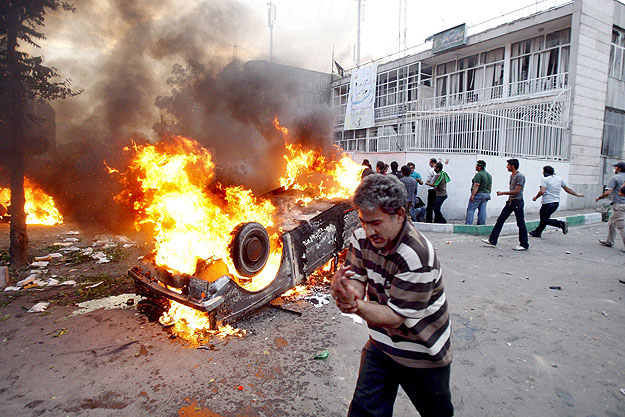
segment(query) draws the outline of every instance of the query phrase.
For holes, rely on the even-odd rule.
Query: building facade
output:
[[[561,208],[592,207],[613,173],[612,164],[623,159],[625,128],[625,5],[613,0],[576,0],[569,3],[466,37],[462,44],[449,49],[439,47],[377,65],[373,125],[362,129],[345,129],[344,124],[350,90],[350,74],[334,81],[332,87],[332,103],[334,114],[334,142],[358,160],[366,158],[375,163],[378,159],[388,163],[394,160],[402,165],[411,160],[425,176],[429,158],[435,157],[447,163],[445,169],[453,179],[448,186],[449,198],[443,207],[445,215],[453,219],[463,219],[476,159],[484,159],[493,177],[493,190],[507,190],[506,159],[517,158],[528,181],[525,191],[526,211],[539,211],[540,201],[533,203],[530,198],[537,190],[544,165],[551,164],[573,189],[586,194],[584,199],[563,197]],[[488,215],[497,214],[506,200],[493,194]],[[441,33],[443,38],[450,38],[450,33]],[[425,187],[418,194],[424,198]]]

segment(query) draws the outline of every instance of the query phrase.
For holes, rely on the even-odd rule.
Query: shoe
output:
[[[525,247],[518,245],[520,246],[518,246],[512,249],[515,251],[525,251],[529,249],[529,247]]]
[[[536,232],[535,231],[532,231],[528,232],[528,234],[529,235],[536,238],[541,238],[541,235],[536,234]]]
[[[496,246],[487,239],[481,239],[482,242],[487,245],[492,246]]]
[[[608,241],[599,240],[599,244],[600,244],[607,247],[611,247],[614,245],[607,242]]]
[[[625,280],[623,279],[619,279],[619,282],[623,284],[625,284]]]
[[[568,232],[568,222],[564,221],[566,222],[563,222],[562,231],[565,236]]]

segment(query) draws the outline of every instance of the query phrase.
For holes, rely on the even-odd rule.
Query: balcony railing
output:
[[[502,100],[508,98],[539,95],[565,89],[568,87],[568,72],[543,77],[518,81],[503,85],[497,85],[484,88],[450,94],[423,100],[420,104],[420,110],[430,110],[440,108],[473,105],[482,103]]]

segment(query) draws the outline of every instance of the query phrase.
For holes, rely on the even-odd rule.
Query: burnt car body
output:
[[[212,328],[215,324],[230,324],[252,313],[297,285],[303,284],[314,271],[323,266],[345,248],[353,231],[359,224],[357,212],[349,201],[328,201],[318,200],[305,207],[296,204],[294,196],[282,190],[275,190],[267,196],[279,210],[282,221],[282,256],[278,271],[272,281],[260,291],[248,291],[240,283],[240,278],[233,277],[222,260],[198,262],[195,275],[175,274],[155,265],[151,256],[143,258],[141,265],[130,270],[129,275],[135,279],[136,293],[145,297],[161,310],[166,311],[170,299],[209,314]],[[264,244],[262,236],[252,233],[251,243],[240,245],[250,254],[243,256],[252,264],[260,258],[259,248]]]

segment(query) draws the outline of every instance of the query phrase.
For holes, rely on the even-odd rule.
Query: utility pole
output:
[[[357,0],[358,2],[358,14],[357,31],[357,35],[356,56],[356,60],[357,66],[360,66],[360,54],[361,44],[360,40],[361,34],[361,18],[362,4],[362,0]]]
[[[270,3],[267,3],[268,7],[268,26],[270,30],[270,42],[269,57],[269,61],[272,62],[273,56],[273,28],[276,17],[276,7],[272,2],[268,2]]]

